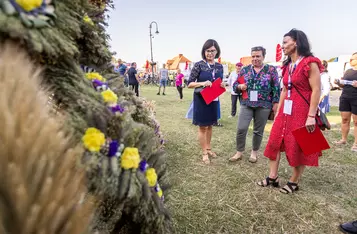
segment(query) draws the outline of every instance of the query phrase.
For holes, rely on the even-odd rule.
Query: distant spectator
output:
[[[157,95],[160,95],[161,91],[161,87],[163,87],[163,95],[167,95],[165,93],[166,86],[168,81],[168,71],[165,67],[165,64],[163,64],[163,68],[161,69],[160,70],[159,76],[160,80],[159,93],[158,91]]]
[[[237,101],[239,97],[239,95],[233,88],[233,84],[237,79],[240,72],[243,66],[243,64],[239,62],[239,63],[236,64],[236,70],[231,72],[231,73],[228,79],[228,83],[230,87],[231,91],[231,114],[229,117],[229,118],[237,116],[236,115],[237,105]]]
[[[137,97],[139,96],[139,81],[137,72],[136,67],[137,65],[134,61],[131,65],[130,69],[128,71],[129,84],[131,88],[132,91],[133,89]]]
[[[330,87],[330,76],[329,76],[327,68],[328,68],[328,64],[327,61],[323,60],[322,63],[324,70],[320,75],[321,79],[321,96],[319,102],[319,107],[321,112],[326,113],[330,111],[329,97]]]
[[[177,70],[176,80],[175,84],[179,94],[180,98],[181,101],[183,98],[183,93],[184,79],[184,75],[182,74],[180,69]]]
[[[119,75],[124,77],[124,84],[127,88],[128,84],[128,77],[126,75],[127,70],[127,66],[125,65],[121,59],[118,60],[118,65],[114,70],[114,71],[119,73]]]

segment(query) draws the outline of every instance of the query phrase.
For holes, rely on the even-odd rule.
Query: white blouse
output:
[[[329,96],[330,88],[330,77],[327,72],[323,72],[323,74],[322,72],[320,76],[321,78],[321,95],[327,96],[328,94]]]

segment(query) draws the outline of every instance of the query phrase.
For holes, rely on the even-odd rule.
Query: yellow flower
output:
[[[105,137],[103,133],[99,130],[95,128],[88,128],[85,133],[85,134],[82,138],[83,143],[85,147],[85,148],[92,152],[99,152],[101,147],[105,144]]]
[[[93,26],[94,26],[94,23],[91,18],[87,15],[86,14],[83,18],[83,21]]]
[[[146,172],[146,178],[148,181],[148,183],[150,187],[154,187],[156,185],[157,181],[157,176],[156,172],[154,168],[149,168]]]
[[[157,195],[161,198],[163,195],[163,193],[161,189],[157,192]]]
[[[139,167],[140,159],[139,153],[137,148],[133,148],[127,147],[124,151],[121,158],[121,167],[125,169],[136,169]]]
[[[104,102],[109,103],[116,103],[118,100],[118,96],[111,90],[108,90],[101,92],[101,94],[104,100]]]
[[[16,3],[23,9],[28,12],[40,7],[41,7],[41,6],[43,2],[43,0],[15,0]]]
[[[105,81],[105,77],[104,79],[98,72],[89,72],[91,73],[86,73],[86,78],[90,80],[94,80],[95,79],[101,81],[105,82],[103,81]]]

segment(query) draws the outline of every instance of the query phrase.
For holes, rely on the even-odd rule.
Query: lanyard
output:
[[[254,82],[253,86],[253,90],[255,90],[255,83],[260,73],[263,69],[265,65],[263,64],[260,70],[258,71],[260,72],[256,72],[254,69],[254,66],[251,67],[251,73],[252,73],[254,77],[253,84]]]
[[[293,65],[292,61],[289,66],[288,77],[288,98],[292,97],[291,96],[292,83],[291,78],[292,75],[295,71],[298,65],[301,61],[303,58],[304,57],[299,57],[299,58]]]
[[[212,79],[215,80],[215,68],[214,66],[212,73]],[[211,65],[206,61],[208,67],[211,69]],[[215,66],[215,65],[216,64],[212,65]]]

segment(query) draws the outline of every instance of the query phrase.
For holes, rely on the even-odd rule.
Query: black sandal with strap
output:
[[[264,183],[264,180],[257,182],[257,186],[258,185],[262,187],[269,187],[267,186],[279,187],[279,183],[278,179],[279,177],[274,178],[276,179],[269,178],[271,177],[266,177],[265,180],[266,183]]]
[[[280,192],[286,194],[294,193],[295,192],[299,190],[299,187],[297,183],[288,182],[284,187],[280,189]]]

